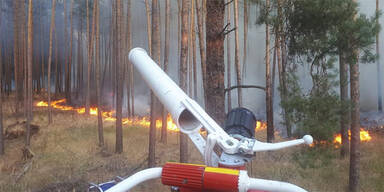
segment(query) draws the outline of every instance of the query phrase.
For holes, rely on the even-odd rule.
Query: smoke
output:
[[[242,75],[244,77],[243,84],[265,86],[265,26],[260,26],[255,24],[258,13],[256,5],[251,4],[250,11],[248,31],[247,59],[243,62],[243,7],[240,6],[239,26],[240,44],[240,61],[241,65],[246,65],[246,74]],[[101,53],[101,69],[103,70],[107,64],[107,75],[105,81],[105,88],[103,94],[103,99],[106,105],[112,106],[114,101],[109,81],[111,81],[111,73],[109,68],[109,64],[104,55],[103,49],[112,49],[103,43],[108,43],[111,27],[111,6],[110,1],[101,1],[100,8],[100,15],[101,39],[106,38],[106,42],[101,43],[103,47]],[[51,6],[51,2],[46,2],[35,1],[34,12],[34,42],[37,43],[39,37],[42,33],[42,41],[44,49],[42,51],[35,43],[34,47],[36,56],[42,52],[45,59],[45,70],[48,53],[49,33]],[[147,27],[146,22],[145,5],[144,0],[136,0],[132,2],[131,8],[132,47],[141,47],[148,50]],[[375,110],[377,98],[376,79],[376,64],[361,66],[361,104],[362,110]],[[173,0],[171,4],[170,54],[167,74],[177,83],[179,71],[179,62],[177,37],[178,13],[177,2]],[[58,1],[56,9],[56,28],[58,39],[59,62],[62,73],[64,70],[65,57],[64,46],[64,32],[63,28],[66,27],[68,34],[70,30],[70,16],[69,18],[70,1]],[[87,47],[86,30],[85,7],[78,6],[75,0],[74,16],[73,57],[72,63],[76,66],[78,54],[77,51],[77,43],[78,39],[77,32],[80,28],[80,22],[83,26],[82,47],[83,58],[84,84],[86,83]],[[7,50],[13,50],[13,15],[12,0],[2,1],[3,9],[2,19],[0,31],[1,37],[1,41]],[[243,100],[244,106],[254,112],[259,119],[265,119],[265,92],[258,89],[243,89]],[[145,83],[137,72],[134,72],[135,94],[135,113],[139,115],[147,115],[149,111],[149,90]],[[198,78],[197,82],[198,92],[196,99],[199,104],[204,105],[199,51],[197,51],[197,70]],[[274,96],[275,119],[277,124],[281,122],[278,87],[279,85],[278,76],[276,74]],[[236,85],[236,75],[234,65],[234,33],[229,33],[226,38],[230,38],[231,42],[231,79],[232,85]],[[361,1],[360,2],[361,7],[360,11],[369,15],[374,14],[375,0]],[[311,87],[310,78],[305,67],[299,70],[302,88],[307,89]],[[165,31],[164,27],[165,15],[165,1],[161,1],[161,38],[162,46],[164,46],[164,39]],[[64,27],[63,11],[63,3],[67,3],[67,26]],[[237,107],[237,90],[232,90],[232,107]],[[124,84],[124,101],[126,107],[127,105],[126,86]],[[162,47],[162,60],[163,62],[164,47]],[[52,74],[52,83],[55,79],[54,74]],[[124,15],[127,7],[124,4]],[[381,43],[381,49],[384,50],[383,43]],[[380,58],[381,63],[384,63],[384,59]],[[127,55],[129,50],[123,51]],[[382,18],[380,24],[384,24]],[[53,54],[56,52],[53,47]],[[228,63],[226,56],[225,63]],[[53,71],[56,71],[53,64]],[[383,3],[380,8],[384,8]],[[90,8],[94,5],[90,4]],[[382,40],[382,32],[380,36]]]

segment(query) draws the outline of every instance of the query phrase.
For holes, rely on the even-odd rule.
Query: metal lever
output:
[[[255,152],[268,151],[277,150],[294,146],[302,144],[312,144],[313,140],[312,136],[308,135],[306,135],[301,139],[299,139],[288,141],[276,143],[269,143],[261,142],[255,139],[253,139],[243,138],[239,143],[239,152],[245,154],[252,154]]]

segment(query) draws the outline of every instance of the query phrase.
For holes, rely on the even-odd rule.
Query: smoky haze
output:
[[[243,62],[243,13],[243,1],[240,1],[239,13],[240,59],[241,65],[246,65],[246,73],[242,74],[243,84],[265,86],[265,26],[255,24],[258,16],[258,8],[255,4],[251,4],[249,10],[249,16],[247,50],[247,59]],[[51,0],[34,1],[34,34],[34,66],[40,63],[42,57],[46,65],[48,56],[49,32],[51,9]],[[57,0],[56,9],[56,24],[57,42],[53,41],[52,82],[55,82],[55,44],[58,43],[58,66],[64,72],[65,57],[64,44],[65,46],[64,27],[68,34],[67,44],[69,42],[70,22],[70,1]],[[78,42],[80,29],[82,39],[80,52],[82,52],[83,71],[86,72],[87,59],[86,16],[85,1],[75,1],[73,20],[74,31],[73,40],[72,72],[79,61]],[[361,94],[361,111],[368,111],[375,110],[377,105],[377,85],[376,77],[377,73],[375,64],[361,64],[360,90]],[[131,21],[132,47],[142,47],[148,51],[147,24],[144,0],[133,0],[131,7]],[[169,63],[167,72],[174,81],[178,83],[179,64],[177,24],[178,26],[178,13],[177,2],[173,0],[171,4],[170,45]],[[14,26],[13,5],[14,1],[10,0],[2,0],[1,34],[1,42],[4,46],[3,54],[13,54],[13,42]],[[265,118],[265,92],[258,89],[243,89],[243,105],[251,110],[261,119]],[[149,111],[149,90],[138,73],[134,71],[135,97],[135,110],[138,115],[146,115]],[[112,6],[110,1],[104,0],[100,3],[101,50],[108,49],[109,34],[112,26],[111,21]],[[103,51],[101,51],[101,71],[106,67],[107,73],[104,79],[103,100],[105,104],[112,105],[114,101],[111,84],[112,80]],[[197,51],[197,70],[198,78],[197,82],[198,92],[196,99],[200,104],[204,105],[199,51]],[[161,21],[161,55],[163,61],[165,33],[165,1],[160,1]],[[375,0],[360,0],[360,11],[370,16],[374,14],[375,8]],[[302,66],[299,72],[302,89],[308,89],[312,86],[307,67]],[[231,72],[232,85],[236,85],[236,80],[234,64],[234,32],[226,36],[231,39],[231,62],[232,68]],[[279,122],[280,116],[278,85],[278,80],[276,75],[274,92],[275,98],[274,105],[276,113],[275,118]],[[84,103],[84,90],[80,90],[80,96],[76,96],[74,102]],[[232,91],[232,105],[236,108],[237,98],[237,91]],[[67,11],[67,26],[64,26],[64,3],[66,3]],[[90,2],[90,21],[92,22],[92,5]],[[123,100],[126,106],[126,90]],[[383,39],[383,32],[380,32],[380,39]],[[124,50],[124,55],[128,54],[129,50]],[[384,59],[380,57],[380,62],[384,64]],[[52,83],[53,92],[56,84]],[[85,72],[83,86],[86,82]],[[76,79],[75,72],[71,77]],[[127,10],[124,6],[124,16]],[[379,21],[383,25],[383,18]],[[384,50],[382,42],[380,48]],[[232,27],[235,22],[231,21]],[[227,56],[225,60],[227,65]],[[94,78],[92,75],[92,83]]]

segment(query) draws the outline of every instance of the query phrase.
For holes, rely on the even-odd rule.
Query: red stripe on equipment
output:
[[[192,189],[197,190],[202,190],[203,188],[203,176],[205,167],[200,165],[185,164],[179,163],[169,163],[171,162],[167,163],[163,166],[161,180],[164,185],[175,186],[179,187]]]

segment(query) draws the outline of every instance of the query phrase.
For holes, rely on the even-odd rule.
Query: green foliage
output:
[[[332,164],[332,160],[336,158],[337,157],[334,152],[334,149],[329,147],[319,146],[321,147],[303,148],[303,149],[292,154],[292,160],[296,163],[302,168],[304,169],[309,168],[323,168]]]
[[[349,102],[341,104],[338,94],[334,91],[340,84],[337,80],[338,72],[334,66],[338,61],[339,55],[344,55],[348,64],[356,64],[359,58],[361,62],[373,62],[377,57],[372,50],[376,35],[381,30],[377,21],[381,13],[377,13],[370,18],[363,14],[358,14],[358,4],[351,0],[287,0],[283,1],[271,0],[271,4],[268,8],[263,0],[256,0],[261,9],[257,24],[270,24],[273,32],[277,35],[282,36],[287,49],[286,63],[283,62],[285,87],[280,87],[280,91],[287,97],[282,99],[281,105],[286,112],[286,117],[297,129],[297,134],[312,134],[316,140],[331,140],[334,133],[339,130],[339,119],[342,111],[349,109]],[[303,69],[307,69],[312,81],[312,87],[308,92],[301,88],[296,74],[299,64],[303,64]]]
[[[298,84],[298,80],[294,73],[291,73],[287,78],[289,87],[288,88],[288,95],[287,100],[281,102],[282,107],[288,111],[287,117],[291,122],[295,124],[297,128],[296,133],[298,135],[310,134],[317,140],[332,140],[332,136],[339,130],[339,125],[340,111],[344,106],[342,105],[338,96],[331,88],[333,87],[329,80],[332,79],[330,75],[326,77],[314,77],[314,84],[321,84],[318,86],[314,86],[309,94],[302,93],[302,90]]]

